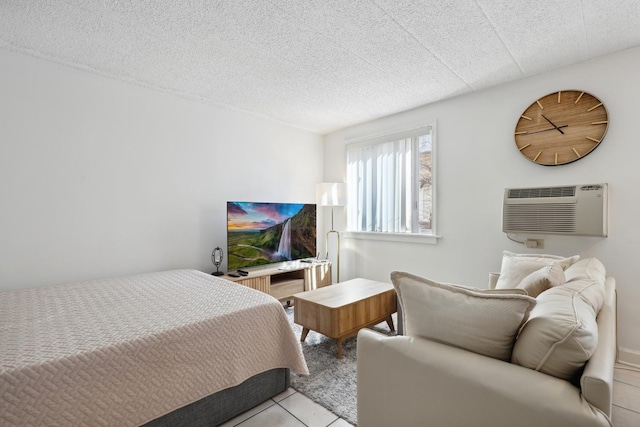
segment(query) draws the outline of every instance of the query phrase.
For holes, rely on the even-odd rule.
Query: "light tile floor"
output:
[[[614,371],[613,403],[612,420],[615,427],[635,427],[640,426],[640,369],[624,365],[618,364]]]
[[[289,427],[350,427],[350,424],[291,388],[279,395],[224,424],[223,427],[274,427],[278,426]],[[613,406],[612,418],[615,427],[640,427],[640,369],[617,364],[614,373]]]
[[[222,425],[222,427],[295,427],[348,427],[352,425],[293,389],[289,389],[258,406],[244,413]]]

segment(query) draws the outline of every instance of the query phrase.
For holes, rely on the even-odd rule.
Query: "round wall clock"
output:
[[[522,114],[517,122],[515,130],[515,143],[517,148],[526,158],[535,163],[547,166],[561,165],[573,162],[582,158],[591,152],[602,142],[608,127],[608,114],[605,106],[598,98],[585,92],[576,90],[569,90],[555,92],[545,96],[532,103]]]

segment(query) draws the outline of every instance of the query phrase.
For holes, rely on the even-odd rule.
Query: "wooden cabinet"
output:
[[[268,293],[281,301],[288,301],[292,300],[292,295],[296,293],[319,288],[330,285],[332,280],[331,269],[331,263],[327,262],[309,263],[296,261],[269,265],[264,267],[246,268],[250,275],[239,277],[232,277],[226,274],[222,277],[228,280]]]

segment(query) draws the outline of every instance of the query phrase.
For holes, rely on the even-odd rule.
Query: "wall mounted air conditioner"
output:
[[[503,207],[503,232],[518,234],[551,234],[585,236],[607,236],[607,184],[531,188],[505,189]]]

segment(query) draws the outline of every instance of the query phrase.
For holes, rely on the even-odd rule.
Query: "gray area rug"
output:
[[[337,359],[337,341],[326,337],[311,330],[302,346],[302,349],[310,372],[308,376],[298,375],[291,372],[291,387],[355,426],[357,422],[356,350],[357,340],[355,336],[343,341],[343,359]],[[295,334],[299,338],[303,328],[293,322],[293,307],[285,309]],[[385,321],[371,328],[387,335],[395,335],[395,332],[391,332]],[[394,323],[397,327],[396,315],[393,314]]]

